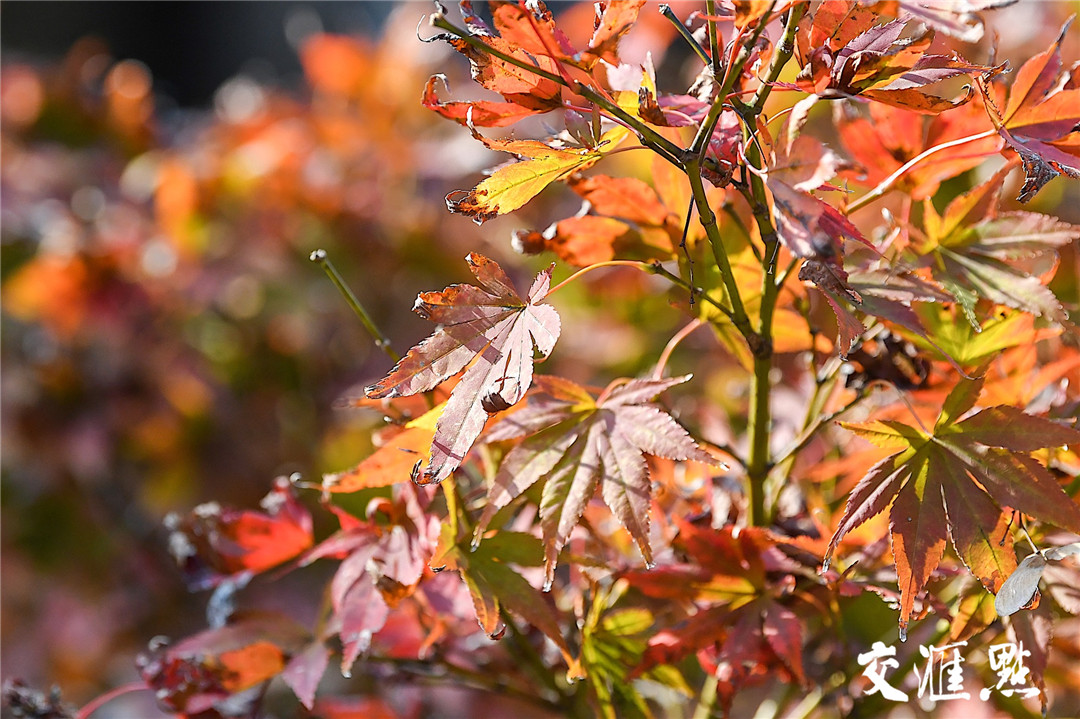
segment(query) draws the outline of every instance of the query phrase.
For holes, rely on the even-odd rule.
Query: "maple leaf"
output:
[[[378,498],[369,503],[367,521],[362,521],[341,510],[335,509],[341,523],[341,529],[305,554],[300,564],[306,565],[323,558],[342,559],[341,563],[330,585],[330,597],[334,615],[325,628],[325,635],[339,635],[342,643],[342,671],[347,674],[357,657],[369,648],[372,637],[385,625],[391,608],[415,591],[436,548],[441,525],[437,517],[425,513],[424,508],[431,499],[411,483],[399,487],[394,499]],[[382,514],[388,521],[384,525],[374,521],[375,514]]]
[[[815,14],[808,32],[802,34],[799,45],[803,67],[795,81],[794,87],[827,99],[859,96],[923,114],[935,114],[967,102],[972,96],[971,91],[955,101],[928,92],[939,82],[958,76],[988,70],[983,66],[970,64],[958,56],[926,55],[935,34],[929,27],[912,33],[907,22],[899,19],[880,25],[873,24],[878,14],[867,8],[858,8],[853,1],[823,3]]]
[[[443,527],[440,548],[430,562],[436,571],[453,570],[458,571],[472,599],[476,618],[482,630],[493,639],[499,639],[505,630],[500,611],[505,609],[521,617],[538,629],[558,647],[568,667],[568,675],[578,679],[584,676],[580,662],[573,654],[563,634],[557,610],[549,597],[544,595],[510,565],[533,567],[540,564],[542,553],[540,540],[531,534],[511,531],[498,531],[478,546],[470,547],[467,539],[458,540],[448,522]]]
[[[919,321],[926,329],[926,337],[918,333],[909,337],[916,344],[924,348],[934,348],[953,360],[962,367],[974,368],[979,366],[1002,350],[1034,342],[1041,337],[1034,329],[1033,316],[1024,313],[999,311],[996,315],[975,325],[962,319],[960,309],[927,302],[912,307]]]
[[[466,102],[443,102],[438,99],[436,84],[441,81],[445,88],[449,88],[445,75],[438,74],[432,76],[425,87],[422,99],[423,106],[430,109],[447,118],[467,126],[471,124],[478,127],[503,127],[517,122],[522,119],[548,110],[525,107],[516,103],[486,101],[482,100]]]
[[[410,421],[402,428],[394,427],[395,432],[374,452],[352,469],[342,472],[323,475],[322,489],[334,493],[346,493],[368,488],[385,486],[409,479],[416,464],[428,460],[438,420],[445,408],[445,401],[419,417]]]
[[[514,235],[515,248],[532,255],[549,249],[568,264],[582,267],[616,258],[670,260],[681,235],[681,228],[672,214],[649,185],[634,178],[615,178],[604,175],[595,175],[588,178],[572,177],[567,184],[588,204],[590,214],[577,216],[558,221],[543,232],[519,232]]]
[[[525,300],[521,300],[508,276],[496,262],[474,252],[466,257],[472,272],[485,289],[470,285],[453,285],[440,292],[420,293],[413,311],[443,326],[432,335],[411,349],[383,380],[365,389],[369,398],[395,397],[426,392],[472,363],[452,392],[435,426],[430,456],[417,481],[440,483],[458,467],[483,428],[489,413],[513,406],[523,397],[533,381],[533,346],[546,358],[559,336],[561,324],[555,309],[542,303],[550,285],[552,266],[538,274]]]
[[[1080,443],[1080,431],[1008,406],[987,407],[967,416],[981,392],[982,380],[961,381],[946,399],[932,433],[894,421],[840,424],[881,447],[898,450],[873,466],[855,486],[826,554],[826,563],[839,540],[848,532],[892,505],[889,527],[901,595],[899,625],[904,637],[914,602],[942,558],[947,537],[969,570],[991,591],[996,591],[1017,566],[1001,508],[1006,506],[1046,522],[1075,531],[1080,530],[1080,507],[1064,492],[1050,473],[1027,454],[1035,449]]]
[[[823,259],[838,265],[844,238],[856,240],[872,246],[852,224],[833,206],[810,194],[834,176],[839,165],[839,158],[815,138],[801,133],[816,98],[810,97],[799,102],[785,121],[773,150],[773,158],[765,177],[772,199],[772,208],[778,235],[786,247],[797,257]]]
[[[260,573],[296,556],[311,546],[313,540],[311,513],[297,501],[294,490],[286,478],[279,478],[262,502],[266,512],[239,510],[210,503],[198,506],[186,517],[171,516],[165,521],[171,532],[169,548],[184,572],[187,583],[194,590],[210,588],[244,573]]]
[[[155,643],[135,660],[142,679],[154,690],[156,701],[169,712],[194,716],[213,711],[237,694],[275,676],[285,669],[291,655],[299,652],[310,636],[305,628],[283,615],[252,613],[225,626],[209,629],[186,638],[172,645]],[[257,697],[251,697],[246,703],[257,701]]]
[[[1048,606],[1040,606],[1031,611],[1012,616],[1006,623],[1009,640],[1030,652],[1028,656],[1023,657],[1024,666],[1030,673],[1030,681],[1038,690],[1043,713],[1047,711],[1048,699],[1045,683],[1045,673],[1047,668],[1053,631],[1053,616]]]
[[[631,29],[637,21],[639,13],[645,4],[645,0],[607,0],[597,4],[598,16],[594,22],[595,29],[588,46],[576,64],[584,69],[588,69],[600,59],[612,65],[618,65],[617,46],[622,36]]]
[[[461,38],[448,34],[439,34],[426,41],[431,42],[438,40],[446,41],[470,61],[472,79],[486,89],[500,94],[509,102],[536,112],[545,112],[562,106],[561,86],[554,81],[507,62]],[[533,28],[540,28],[543,24],[527,23],[530,28],[509,38],[494,36],[491,30],[472,10],[470,2],[462,2],[461,8],[472,37],[492,49],[551,73],[558,72],[558,61],[547,55],[546,48]],[[500,18],[503,31],[515,28]],[[530,53],[526,48],[537,50],[537,45],[546,52]],[[526,40],[526,47],[521,47],[514,41]],[[505,9],[496,16],[505,19]],[[523,10],[523,18],[532,14]],[[505,2],[503,8],[514,7]]]
[[[927,266],[935,278],[955,296],[973,326],[977,326],[974,310],[975,298],[980,297],[1056,321],[1063,321],[1066,316],[1059,301],[1039,277],[1056,268],[1057,249],[1080,237],[1080,228],[1046,215],[1024,212],[993,213],[1005,172],[1000,172],[989,181],[955,198],[940,217],[929,202],[924,203],[924,224],[926,228],[926,241],[912,248],[919,256],[916,265]]]
[[[993,125],[1009,147],[1019,155],[1024,167],[1025,181],[1016,200],[1024,204],[1051,180],[1061,174],[1076,178],[1080,176],[1080,90],[1074,83],[1059,81],[1062,66],[1060,46],[1072,21],[1071,17],[1063,27],[1056,41],[1046,50],[1029,59],[1018,71],[1003,112],[998,110],[985,78],[977,78],[977,85],[982,92],[986,109]]]
[[[844,304],[851,303],[864,314],[877,317],[914,333],[926,345],[935,349],[956,365],[960,364],[951,353],[939,344],[934,333],[928,330],[921,316],[913,307],[915,303],[925,304],[950,302],[953,298],[932,282],[906,270],[854,269],[850,272],[824,260],[808,259],[800,269],[799,278],[804,281],[812,282],[825,296],[837,320],[838,328],[838,346],[841,356],[845,356],[867,327]]]
[[[579,53],[555,23],[551,12],[542,0],[516,1],[493,0],[489,5],[494,26],[500,40],[534,58],[541,57],[554,63],[565,63],[588,72],[601,60],[618,66],[617,45],[622,36],[634,26],[646,0],[620,0],[599,2],[595,5],[594,31],[587,48]],[[461,2],[462,11],[473,34],[479,36],[492,36],[492,30],[472,11],[471,2]]]
[[[671,629],[665,629],[651,637],[638,671],[662,664],[676,664],[695,651],[705,668],[719,677],[718,690],[722,705],[729,708],[736,691],[778,674],[786,680],[806,684],[802,658],[802,629],[800,620],[786,605],[799,575],[809,575],[812,570],[787,556],[782,547],[784,542],[767,530],[753,527],[737,529],[729,525],[719,529],[698,526],[676,517],[679,533],[671,545],[684,560],[647,571],[630,571],[622,575],[629,584],[651,598],[692,602],[699,609]]]
[[[931,148],[968,137],[980,126],[990,127],[980,103],[971,103],[930,118],[882,103],[869,103],[864,114],[855,103],[836,103],[834,116],[841,141],[859,168],[854,171],[845,171],[842,176],[873,187],[890,176],[910,160]],[[894,185],[917,201],[933,195],[943,180],[953,177],[981,164],[986,157],[1000,151],[1002,139],[994,135],[931,154],[905,172]]]
[[[545,589],[550,588],[558,555],[598,487],[604,501],[635,540],[647,564],[652,564],[652,553],[648,535],[651,486],[643,453],[674,459],[719,464],[713,456],[702,450],[672,417],[650,402],[664,390],[690,380],[690,375],[671,379],[615,381],[596,400],[583,388],[567,380],[543,379],[542,388],[555,396],[534,402],[493,427],[488,437],[491,442],[531,435],[507,454],[489,490],[486,505],[473,538],[477,544],[495,514],[542,478],[545,482],[540,502],[540,520],[545,544]]]
[[[302,704],[309,710],[313,709],[317,687],[329,664],[330,650],[322,641],[315,640],[309,643],[307,647],[293,655],[280,673],[280,677],[293,691]]]
[[[446,196],[449,211],[470,216],[479,224],[493,217],[518,209],[553,182],[565,179],[574,173],[589,168],[629,135],[628,130],[619,126],[604,133],[595,147],[557,147],[534,140],[496,140],[485,138],[474,131],[474,136],[490,149],[513,154],[521,159],[498,168],[470,191],[455,191]]]

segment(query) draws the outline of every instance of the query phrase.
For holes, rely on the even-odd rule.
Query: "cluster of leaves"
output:
[[[1016,204],[1032,201],[1056,175],[1077,175],[1080,116],[1076,69],[1064,71],[1061,37],[1014,72],[961,57],[942,36],[978,40],[985,3],[938,10],[911,3],[711,1],[674,27],[702,67],[684,93],[662,92],[651,59],[624,63],[619,46],[651,20],[643,1],[598,2],[579,38],[580,7],[558,18],[541,2],[460,3],[458,24],[441,5],[429,18],[436,36],[466,58],[475,83],[503,99],[440,100],[438,75],[423,87],[422,105],[460,124],[486,149],[514,156],[471,188],[446,195],[447,208],[480,224],[550,198],[563,183],[584,203],[580,211],[547,227],[516,231],[513,245],[583,269],[552,288],[557,263],[539,270],[524,294],[499,262],[473,251],[465,259],[476,282],[419,294],[413,310],[437,329],[410,350],[354,404],[381,411],[389,423],[361,463],[315,482],[279,480],[259,513],[206,504],[172,523],[171,546],[194,587],[213,587],[209,630],[141,656],[139,671],[162,707],[181,716],[241,716],[259,706],[277,676],[316,717],[350,715],[319,688],[335,655],[344,677],[448,682],[523,704],[545,715],[608,717],[752,712],[767,691],[784,708],[815,688],[799,707],[820,716],[886,713],[882,697],[856,691],[859,652],[891,635],[883,618],[896,619],[899,640],[994,642],[1002,625],[1032,653],[1029,668],[1043,707],[1077,700],[1067,644],[1077,631],[1076,570],[1064,548],[1080,530],[1080,350],[1070,314],[1080,310],[1076,268],[1058,272],[1061,253],[1075,250],[1080,228],[1050,215],[1008,207],[1002,195],[1016,168],[1024,174]],[[687,325],[631,376],[605,376],[592,365],[539,374],[535,364],[557,358],[581,313],[567,283],[595,282],[594,273],[639,273]],[[234,606],[252,577],[284,564],[290,571],[336,561],[314,629]],[[342,46],[325,39],[314,80],[350,92],[370,81],[336,69]],[[313,489],[339,529],[320,541],[296,492]],[[563,128],[540,140],[494,134],[536,116]],[[693,354],[682,349],[699,326],[713,330]],[[1018,532],[1034,552],[1017,562]],[[595,353],[604,338],[577,336]],[[373,702],[392,695],[369,682]],[[885,212],[860,211],[880,199]],[[676,364],[696,371],[668,376]],[[970,171],[991,168],[980,183]]]

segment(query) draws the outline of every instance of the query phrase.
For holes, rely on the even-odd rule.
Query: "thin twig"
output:
[[[364,660],[368,662],[389,665],[408,674],[415,679],[470,686],[497,695],[509,696],[532,705],[542,707],[548,710],[561,708],[559,703],[540,697],[533,687],[528,691],[508,685],[491,673],[475,671],[444,661],[436,663],[412,659],[373,655],[368,655]]]
[[[694,278],[693,259],[690,257],[687,245],[687,239],[694,207],[694,200],[691,196],[686,213],[686,219],[683,228],[680,246],[686,258],[688,270],[688,278],[690,286],[694,286]],[[689,302],[691,307],[694,305],[694,294],[691,293]]]
[[[746,113],[757,116],[762,111],[765,102],[771,92],[773,83],[777,80],[783,68],[790,59],[795,47],[795,38],[798,24],[807,10],[808,3],[801,3],[793,6],[789,11],[784,30],[766,74],[753,98],[746,108]]]
[[[75,715],[75,719],[88,719],[88,717],[104,705],[118,697],[123,695],[140,691],[153,691],[145,682],[132,682],[115,688],[95,698],[82,707]]]
[[[712,61],[709,55],[693,36],[680,19],[675,14],[669,5],[663,3],[659,8],[660,13],[673,24],[679,34],[688,44],[703,62],[707,66],[711,66]]]
[[[691,296],[699,297],[703,300],[717,309],[730,320],[734,322],[732,310],[719,302],[700,288],[695,287],[689,284],[679,276],[669,271],[657,261],[649,265],[650,272],[664,277],[676,285],[688,291]]]
[[[379,348],[396,363],[400,361],[401,356],[393,350],[390,341],[375,324],[365,309],[348,286],[329,258],[325,250],[317,249],[311,253],[309,259],[322,266],[323,270],[338,289],[360,320]]]
[[[695,318],[682,328],[669,340],[661,354],[653,371],[653,378],[657,380],[661,379],[667,363],[672,353],[679,343],[697,329],[706,323],[699,318]]]
[[[849,215],[885,194],[903,175],[925,159],[940,151],[979,140],[988,138],[997,134],[996,130],[991,129],[980,133],[937,145],[921,153],[907,162],[886,178],[868,193],[848,205],[843,211]]]
[[[655,274],[653,267],[650,263],[638,261],[626,260],[608,260],[610,261],[599,262],[585,267],[577,271],[553,287],[546,293],[545,297],[548,297],[569,283],[590,272],[599,268],[623,266],[636,268],[642,271]]]
[[[776,2],[770,4],[769,10],[755,28],[748,42],[742,45],[738,54],[726,69],[725,77],[721,86],[706,117],[702,122],[688,153],[699,160],[703,159],[707,149],[709,140],[714,130],[728,96],[741,73],[744,65],[748,60],[758,39],[764,30],[765,24],[764,18],[771,12]]]
[[[720,59],[721,55],[720,46],[720,35],[714,19],[716,15],[716,5],[715,0],[706,0],[706,12],[708,16],[707,24],[707,28],[710,51],[712,59],[711,67],[714,78],[722,76],[723,67]]]

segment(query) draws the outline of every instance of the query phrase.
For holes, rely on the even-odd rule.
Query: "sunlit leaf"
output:
[[[560,333],[560,320],[554,309],[542,303],[550,284],[551,267],[537,275],[525,301],[517,295],[509,278],[497,263],[475,252],[466,258],[474,275],[486,289],[470,285],[454,285],[441,292],[421,293],[414,308],[418,314],[442,325],[432,336],[413,348],[384,379],[366,389],[368,398],[403,396],[428,391],[447,378],[469,366],[447,402],[435,426],[430,457],[417,481],[439,483],[458,467],[483,428],[490,413],[516,405],[532,383],[534,345],[543,357],[550,353]]]

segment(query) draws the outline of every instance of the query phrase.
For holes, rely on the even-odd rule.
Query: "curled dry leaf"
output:
[[[1006,617],[1033,604],[1040,580],[1049,562],[1056,562],[1070,556],[1080,554],[1080,542],[1077,542],[1033,553],[1025,558],[999,589],[995,598],[994,607],[999,616]]]
[[[1046,50],[1029,59],[1018,71],[1003,111],[998,109],[987,79],[979,78],[977,84],[983,95],[985,106],[993,125],[1009,147],[1018,154],[1023,164],[1026,179],[1016,200],[1024,204],[1051,180],[1061,174],[1076,178],[1080,174],[1080,87],[1070,86],[1060,78],[1062,66],[1060,46],[1072,21],[1071,17],[1063,27],[1057,40]]]
[[[425,87],[422,99],[422,105],[447,118],[466,126],[470,124],[479,127],[503,127],[515,123],[524,118],[548,110],[540,110],[523,106],[516,103],[486,101],[482,100],[465,102],[460,101],[446,102],[439,100],[436,85],[440,82],[448,89],[447,79],[444,75],[439,74],[431,77]]]
[[[470,191],[454,191],[447,196],[447,205],[450,211],[470,216],[479,224],[494,217],[518,209],[553,182],[564,180],[575,173],[589,168],[628,136],[628,131],[620,126],[605,132],[595,147],[580,148],[574,147],[560,148],[534,140],[494,140],[483,137],[474,131],[473,135],[490,149],[515,154],[521,160],[500,167]]]

